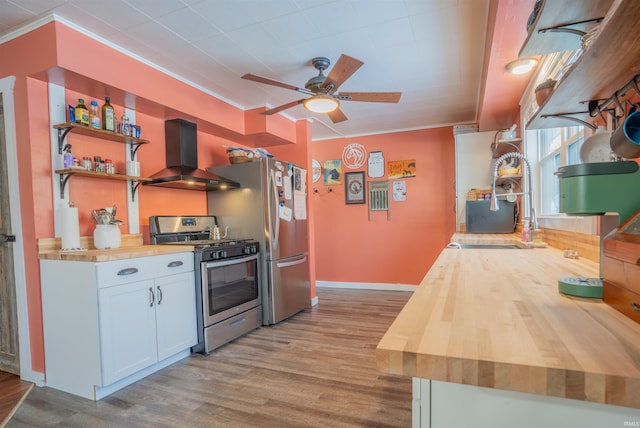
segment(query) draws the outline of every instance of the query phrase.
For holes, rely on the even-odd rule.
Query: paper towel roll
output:
[[[60,209],[61,250],[80,249],[80,239],[78,215],[78,208],[74,207],[64,207]]]

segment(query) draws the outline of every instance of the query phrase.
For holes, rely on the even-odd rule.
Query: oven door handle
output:
[[[225,266],[237,264],[245,263],[249,261],[258,259],[258,253],[250,256],[216,261],[209,261],[203,263],[203,268],[205,269]],[[203,277],[206,277],[206,273]]]
[[[279,268],[292,266],[304,263],[308,260],[306,255],[300,259],[295,260],[293,261],[283,262],[279,262],[275,265]]]

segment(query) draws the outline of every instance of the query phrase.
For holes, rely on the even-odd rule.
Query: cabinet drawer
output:
[[[624,288],[617,286],[606,280],[603,280],[603,298],[604,302],[631,319],[637,322],[640,322],[640,294],[634,292]]]
[[[640,267],[639,265],[616,259],[605,255],[603,259],[602,270],[603,277],[608,281],[612,283],[626,288],[636,293],[640,293]]]
[[[194,256],[192,252],[185,252],[181,253],[168,254],[146,257],[134,258],[123,260],[96,263],[96,275],[98,280],[99,288],[155,278],[191,271],[193,270]]]

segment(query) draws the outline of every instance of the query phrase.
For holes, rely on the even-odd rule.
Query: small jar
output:
[[[95,173],[96,172],[101,172],[101,167],[102,161],[100,156],[94,156],[93,163]]]
[[[114,165],[111,159],[105,159],[104,165],[105,165],[104,173],[105,172],[109,174],[113,174],[115,172]]]
[[[91,171],[93,167],[92,164],[91,158],[87,156],[83,157],[83,168],[85,168],[87,170]]]

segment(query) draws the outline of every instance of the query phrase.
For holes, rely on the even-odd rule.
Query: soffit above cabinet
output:
[[[519,55],[520,58],[536,56],[556,52],[579,49],[581,45],[581,37],[573,33],[552,31],[548,29],[560,26],[587,32],[598,23],[572,24],[605,17],[614,0],[543,0],[538,14],[530,29]]]

